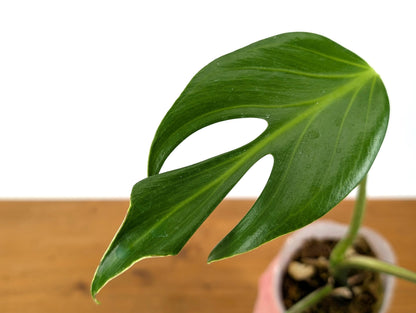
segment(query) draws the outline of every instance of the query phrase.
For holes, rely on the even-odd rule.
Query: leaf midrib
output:
[[[158,221],[157,225],[159,225],[167,218],[172,215],[188,203],[221,181],[228,177],[244,164],[257,154],[259,159],[269,153],[269,151],[263,151],[270,143],[276,140],[276,138],[285,133],[309,117],[316,116],[321,112],[329,105],[331,104],[333,99],[336,99],[348,93],[358,86],[358,87],[377,74],[371,69],[370,69],[351,81],[349,83],[338,89],[321,97],[319,101],[309,109],[304,111],[293,119],[284,124],[273,132],[256,142],[256,144],[250,147],[241,154],[239,159],[237,159],[229,169],[199,190],[194,192],[192,196],[175,205],[166,217]],[[139,237],[137,241],[142,240]]]
[[[215,179],[198,190],[194,190],[193,195],[173,206],[169,213],[161,219],[150,229],[134,240],[133,245],[135,245],[160,225],[167,219],[174,214],[180,209],[193,200],[220,182],[231,176],[231,174],[238,170],[243,164],[249,161],[257,155],[260,158],[271,152],[265,150],[266,147],[278,137],[291,129],[309,117],[316,116],[326,108],[335,99],[343,96],[360,86],[375,75],[377,74],[372,70],[367,70],[361,75],[351,81],[338,89],[321,97],[314,106],[306,110],[271,133],[267,136],[262,137],[262,140],[258,140],[255,144],[250,147],[241,154],[229,169]]]
[[[245,153],[241,154],[239,159],[237,159],[229,169],[208,184],[194,192],[192,196],[177,204],[167,216],[167,218],[172,215],[182,207],[212,187],[228,177],[256,155],[260,158],[269,153],[269,152],[262,154],[262,150],[278,137],[291,129],[309,117],[316,116],[332,103],[332,100],[340,97],[348,93],[358,86],[359,87],[376,74],[373,70],[367,70],[361,75],[342,87],[333,92],[321,97],[321,102],[318,101],[316,105],[305,111],[273,132],[259,140],[256,144],[246,150]],[[157,223],[160,224],[166,219],[164,218]]]

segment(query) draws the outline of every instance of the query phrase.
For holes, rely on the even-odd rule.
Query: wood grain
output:
[[[251,312],[255,299],[258,278],[278,251],[286,237],[277,239],[249,253],[208,265],[206,260],[210,251],[250,208],[253,200],[225,200],[203,225],[178,256],[172,257],[148,259],[136,264],[128,271],[108,284],[97,297],[102,303],[96,306],[89,294],[89,286],[98,262],[121,222],[128,206],[128,201],[0,201],[0,313],[28,312],[113,312],[170,313],[183,312],[216,313]],[[413,225],[416,220],[416,200],[388,201],[369,201],[365,224],[380,232],[393,244],[400,265],[416,271],[416,232]],[[391,313],[412,312],[416,310],[416,285],[398,279]],[[352,202],[344,201],[324,218],[348,223],[352,208]]]

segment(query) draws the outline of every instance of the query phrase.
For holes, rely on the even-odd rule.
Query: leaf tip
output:
[[[103,281],[102,279],[97,273],[100,268],[100,266],[99,265],[91,283],[90,290],[90,294],[92,298],[97,305],[101,304],[99,300],[97,299],[97,295],[100,291],[107,283],[110,280]]]
[[[92,297],[94,301],[97,305],[100,305],[101,304],[96,297],[96,294],[92,294]]]
[[[100,304],[100,303],[96,297],[99,291],[99,287],[97,290],[96,283],[96,278],[95,276],[91,284],[90,293],[92,298],[96,304]]]
[[[93,300],[98,306],[100,303],[97,298],[96,295],[97,297],[98,290],[95,290],[94,285],[93,283],[91,286],[90,293]]]

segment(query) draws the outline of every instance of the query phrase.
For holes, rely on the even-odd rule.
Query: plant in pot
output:
[[[329,275],[324,284],[290,308],[289,312],[299,312],[316,303],[350,280],[350,274],[363,269],[391,274],[416,282],[416,274],[376,258],[348,253],[356,240],[365,208],[365,188],[366,176],[381,146],[388,125],[389,107],[387,93],[379,76],[368,64],[355,54],[327,38],[316,34],[295,32],[283,34],[262,40],[214,60],[195,75],[163,119],[155,135],[149,155],[148,176],[133,187],[129,209],[124,221],[104,255],[96,271],[91,287],[93,298],[107,282],[144,258],[177,254],[192,235],[245,173],[262,157],[272,154],[274,163],[266,186],[250,210],[237,225],[210,253],[208,261],[213,262],[249,251],[277,237],[306,226],[324,215],[343,199],[359,184],[359,189],[354,216],[346,236],[337,243],[328,258],[327,269]],[[264,119],[268,125],[262,134],[244,146],[189,166],[161,173],[162,166],[172,151],[186,138],[203,127],[225,120],[250,117]]]

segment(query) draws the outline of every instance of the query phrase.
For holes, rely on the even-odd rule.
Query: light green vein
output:
[[[360,88],[355,91],[349,103],[343,116],[343,118],[335,141],[335,145],[333,150],[329,161],[322,179],[324,180],[328,174],[330,166],[331,166],[335,157],[337,148],[339,144],[340,137],[345,123],[345,121],[352,106],[359,92],[363,87],[362,85]],[[310,198],[308,202],[304,205],[304,208],[307,207],[323,192],[322,185],[319,185],[319,189],[318,190],[313,197]],[[292,216],[291,217],[295,216],[298,213],[292,212]]]
[[[353,78],[358,76],[362,74],[363,71],[347,74],[346,73],[342,74],[329,74],[317,73],[307,72],[296,70],[281,68],[264,67],[254,66],[246,66],[248,67],[234,68],[232,69],[237,70],[251,70],[271,72],[277,72],[290,74],[307,77],[314,78],[331,78],[335,79],[340,78]]]
[[[376,80],[377,80],[377,76],[374,76],[371,86],[370,91],[369,97],[366,114],[365,122],[364,126],[364,130],[366,131],[368,123],[369,115],[370,110],[373,99],[374,88]],[[361,157],[362,154],[364,150],[364,141],[363,141],[360,149],[359,156]]]
[[[332,60],[342,63],[366,69],[369,69],[369,66],[365,64],[362,64],[346,60],[347,59],[343,59],[330,55],[311,49],[300,46],[293,45],[289,44],[284,44],[289,47],[306,51]]]

